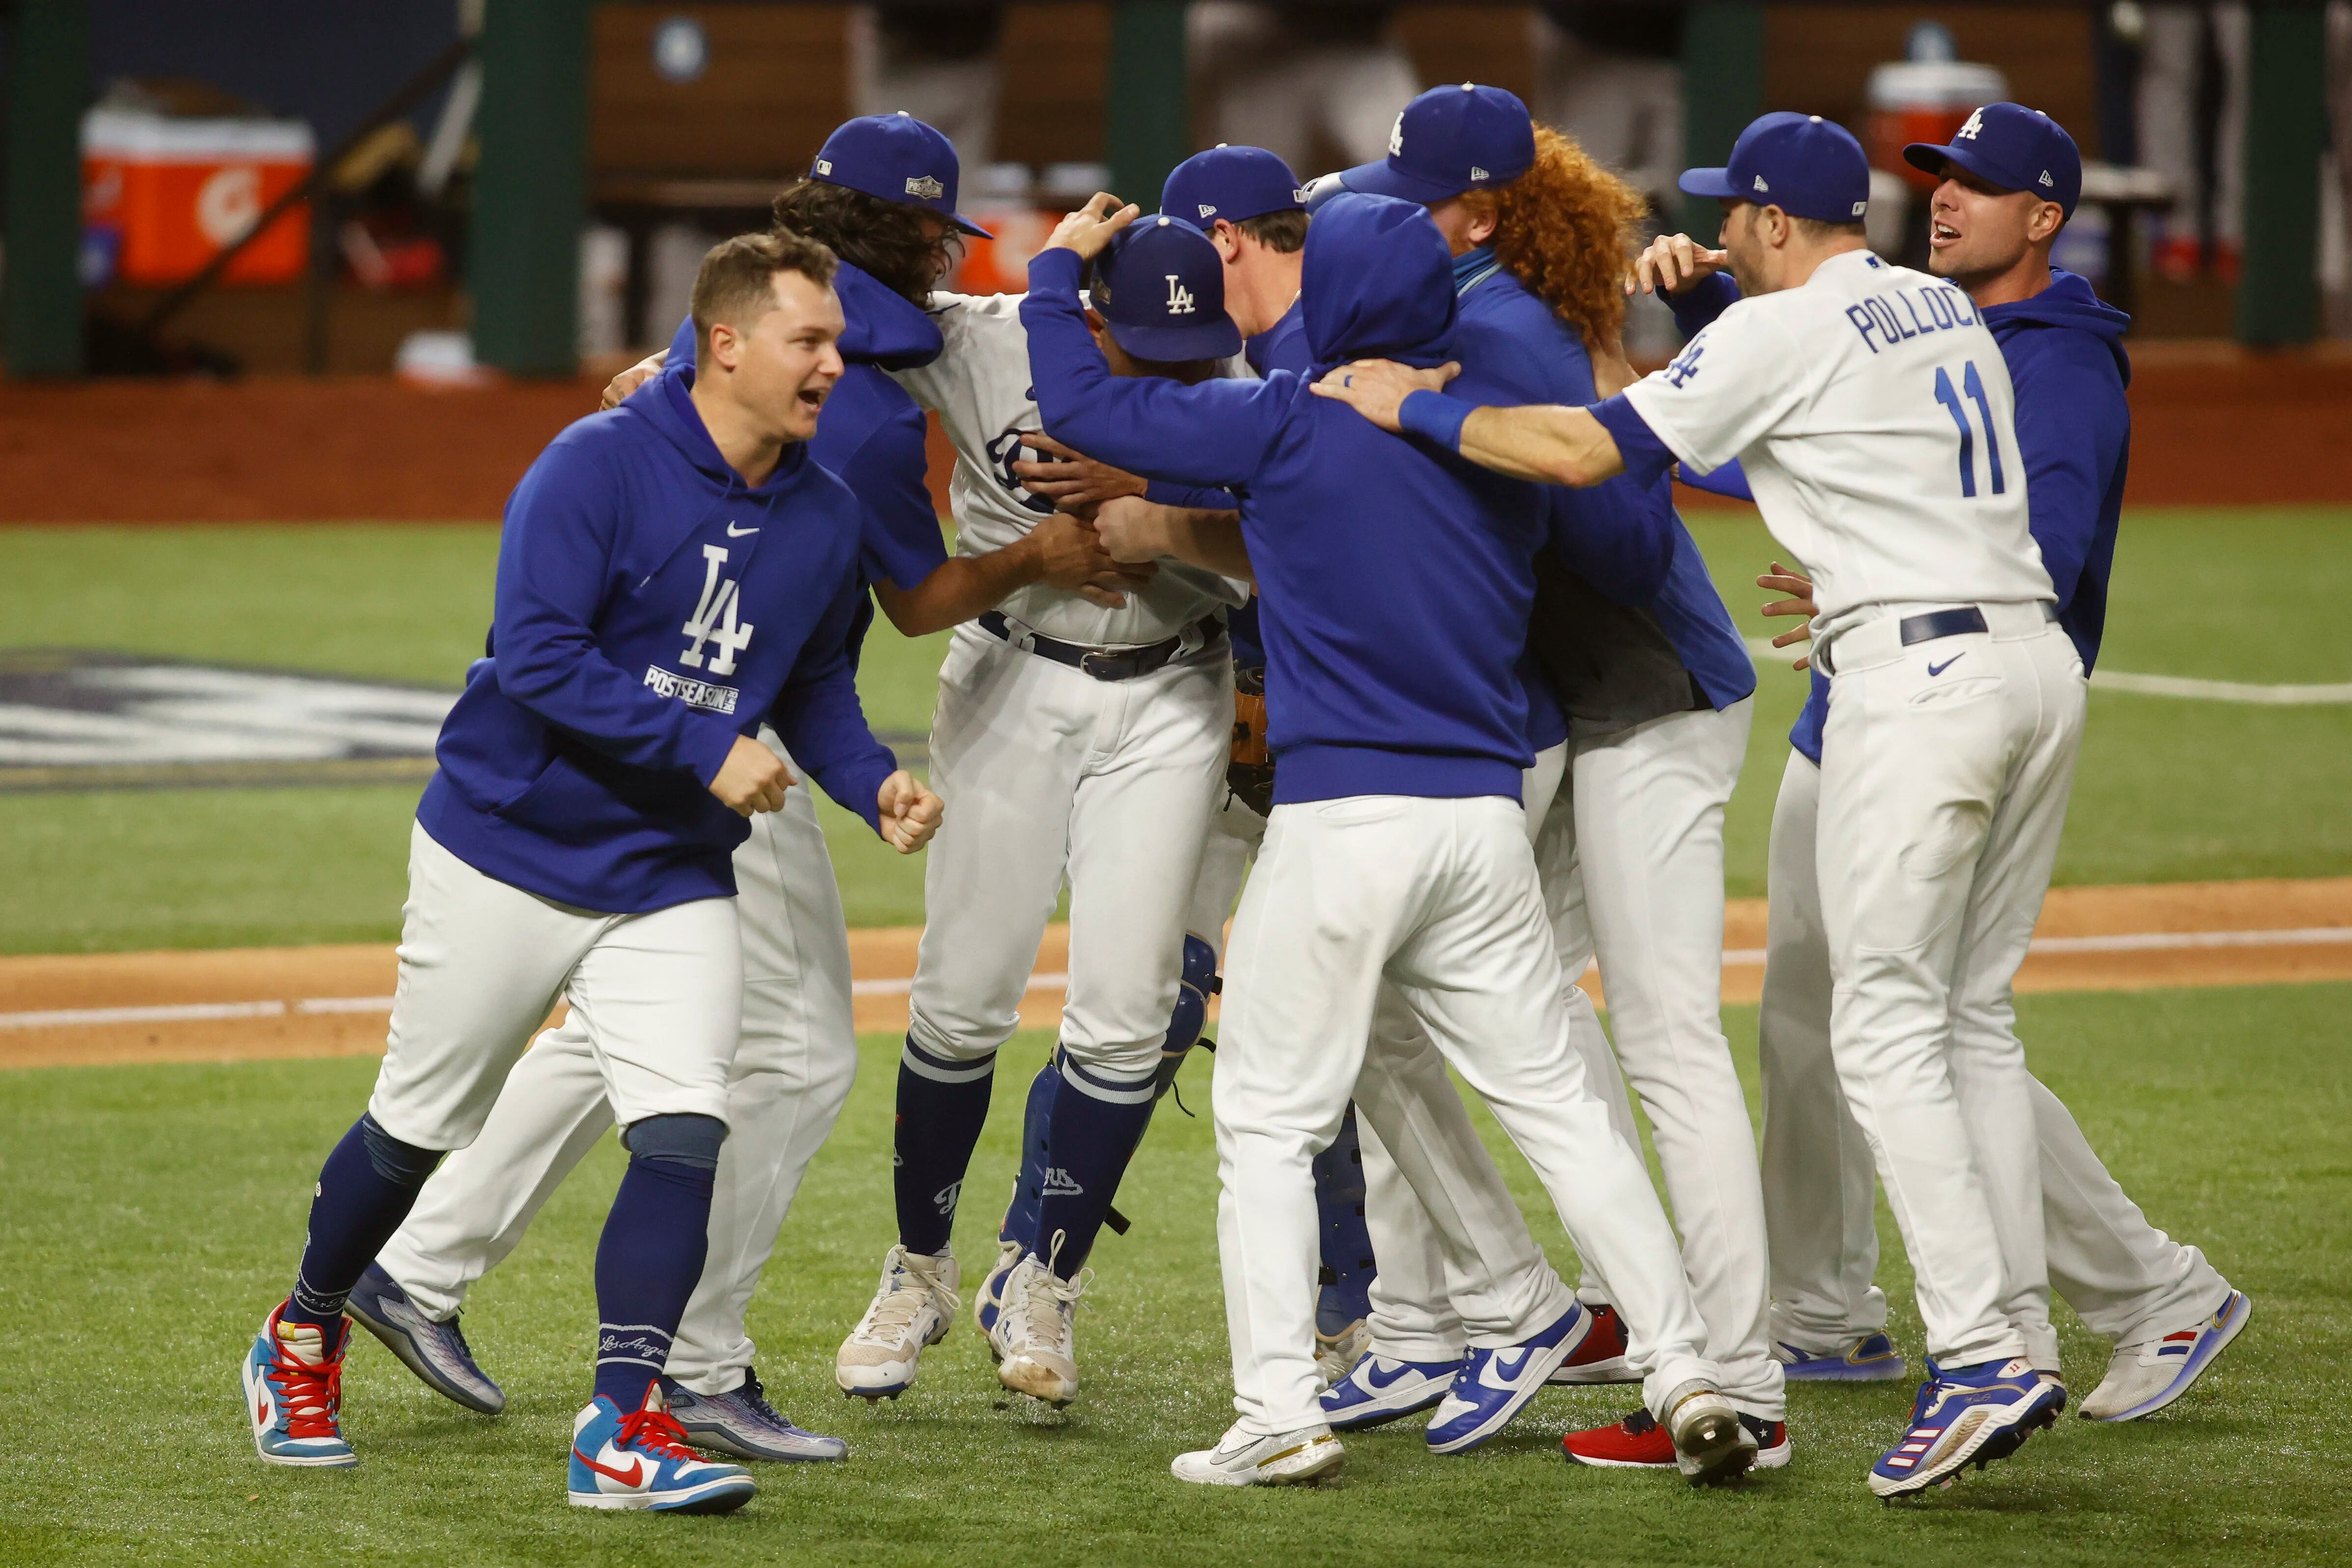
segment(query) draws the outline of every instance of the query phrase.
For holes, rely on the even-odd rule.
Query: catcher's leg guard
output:
[[[1047,1134],[1055,1099],[1062,1082],[1058,1049],[1051,1054],[1032,1082],[1025,1103],[1022,1138],[1022,1159],[1016,1174],[1014,1190],[1000,1229],[1000,1239],[1031,1245],[1034,1239],[1046,1170]]]
[[[1186,1055],[1199,1040],[1204,1025],[1207,998],[1220,991],[1223,983],[1216,970],[1216,953],[1207,941],[1190,933],[1185,936],[1179,994],[1163,1047],[1157,1080],[1157,1096],[1164,1096],[1172,1087]]]
[[[1365,1217],[1366,1184],[1354,1107],[1349,1105],[1335,1140],[1312,1164],[1320,1230],[1321,1283],[1318,1304],[1318,1328],[1326,1334],[1334,1334],[1369,1314],[1369,1288],[1377,1270]]]

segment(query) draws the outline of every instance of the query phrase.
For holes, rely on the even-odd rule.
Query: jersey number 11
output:
[[[1946,368],[1938,367],[1935,372],[1935,396],[1949,413],[1958,432],[1958,464],[1962,497],[1972,499],[1977,494],[1974,457],[1974,435],[1966,407]],[[1988,455],[1991,494],[2000,495],[2006,491],[1999,442],[1983,384],[1973,361],[1965,362],[1961,383],[1968,399],[1974,402],[1982,424]]]

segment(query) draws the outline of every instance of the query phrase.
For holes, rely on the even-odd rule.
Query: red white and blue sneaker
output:
[[[455,1315],[445,1322],[432,1320],[386,1271],[372,1261],[346,1301],[346,1315],[376,1337],[426,1385],[456,1403],[483,1415],[499,1415],[507,1400],[500,1387],[478,1365]]]
[[[1496,1349],[1471,1347],[1426,1430],[1426,1445],[1433,1454],[1454,1454],[1475,1448],[1499,1432],[1545,1385],[1554,1372],[1575,1352],[1591,1327],[1592,1319],[1578,1303],[1571,1302],[1565,1313],[1523,1343]]]
[[[334,1324],[331,1338],[318,1325],[303,1322],[281,1323],[282,1304],[267,1317],[241,1367],[244,1403],[260,1459],[271,1464],[303,1467],[349,1467],[359,1460],[340,1432],[340,1378],[351,1332],[348,1323]]]
[[[1612,1306],[1605,1303],[1584,1303],[1584,1309],[1592,1324],[1575,1352],[1551,1375],[1549,1381],[1558,1385],[1580,1385],[1640,1383],[1643,1375],[1628,1359],[1629,1340],[1621,1317]]]
[[[1906,1361],[1884,1332],[1861,1336],[1840,1351],[1817,1354],[1784,1342],[1774,1344],[1772,1353],[1783,1363],[1785,1379],[1795,1381],[1888,1381],[1902,1379],[1907,1373]]]
[[[666,1376],[661,1380],[666,1406],[693,1447],[738,1458],[767,1462],[805,1462],[844,1459],[847,1446],[843,1439],[803,1430],[770,1405],[755,1371],[746,1369],[744,1382],[736,1389],[716,1396],[698,1395]]]
[[[2022,1357],[1957,1368],[1931,1368],[1934,1375],[1920,1387],[1906,1437],[1874,1464],[1867,1483],[1874,1495],[1888,1500],[1912,1495],[1953,1479],[1969,1464],[1985,1465],[2015,1454],[2030,1433],[2053,1424],[2066,1399],[2063,1385],[2042,1379]]]
[[[1462,1362],[1416,1363],[1391,1359],[1369,1351],[1362,1354],[1347,1374],[1320,1396],[1319,1404],[1328,1426],[1335,1431],[1350,1431],[1372,1427],[1428,1408],[1443,1400],[1462,1365]]]
[[[2131,1421],[2160,1410],[2185,1394],[2244,1327],[2251,1314],[2251,1299],[2234,1289],[2212,1316],[2191,1327],[2116,1346],[2103,1381],[2084,1401],[2079,1413],[2083,1418],[2104,1422]]]
[[[1569,1433],[1563,1439],[1563,1450],[1571,1461],[1599,1468],[1679,1469],[1679,1458],[1671,1435],[1643,1408],[1616,1425]],[[1742,1412],[1737,1418],[1754,1441],[1755,1452],[1748,1468],[1758,1469],[1784,1468],[1791,1461],[1792,1445],[1785,1421],[1771,1421]]]
[[[570,1459],[569,1499],[572,1506],[604,1510],[644,1510],[693,1513],[725,1513],[740,1507],[753,1496],[757,1488],[750,1474],[739,1466],[705,1461],[687,1446],[684,1432],[667,1410],[659,1382],[650,1382],[642,1407],[624,1414],[610,1397],[599,1395],[578,1414]]]

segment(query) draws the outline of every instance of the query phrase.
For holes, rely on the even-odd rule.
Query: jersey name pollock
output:
[[[1052,503],[1025,490],[1011,465],[1024,455],[1018,434],[1045,428],[1031,390],[1028,345],[1018,314],[1021,296],[974,297],[941,292],[932,295],[931,311],[943,335],[945,350],[929,365],[893,373],[916,402],[936,412],[957,456],[949,488],[961,555],[978,555],[1010,546],[1054,511]],[[1155,577],[1118,609],[1097,606],[1076,593],[1035,583],[1014,591],[998,606],[1005,615],[1047,635],[1078,643],[1114,646],[1158,643],[1216,611],[1245,601],[1246,591],[1214,574],[1164,560]]]
[[[1626,398],[1675,457],[1701,475],[1738,457],[1770,531],[1812,571],[1822,626],[1831,627],[1875,603],[2054,601],[2054,591],[2029,528],[2024,466],[2015,436],[2013,392],[2002,352],[1965,293],[1952,284],[1857,251],[1831,258],[1801,287],[1741,299],[1692,340],[1671,364],[1627,390]]]

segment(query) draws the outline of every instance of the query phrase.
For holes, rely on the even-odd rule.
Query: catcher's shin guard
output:
[[[1053,1052],[1032,1082],[1025,1103],[1022,1137],[1022,1156],[1012,1198],[1001,1225],[1000,1240],[1034,1244],[1045,1176],[1048,1131],[1055,1098],[1061,1083],[1058,1050]]]
[[[1222,990],[1215,950],[1204,939],[1188,933],[1184,938],[1179,994],[1162,1049],[1162,1057],[1157,1078],[1157,1096],[1165,1096],[1172,1087],[1185,1057],[1201,1038],[1208,998]]]
[[[1312,1164],[1319,1225],[1321,1264],[1317,1325],[1325,1333],[1334,1333],[1369,1314],[1369,1287],[1377,1270],[1365,1216],[1366,1185],[1355,1111],[1351,1103],[1333,1142]]]

